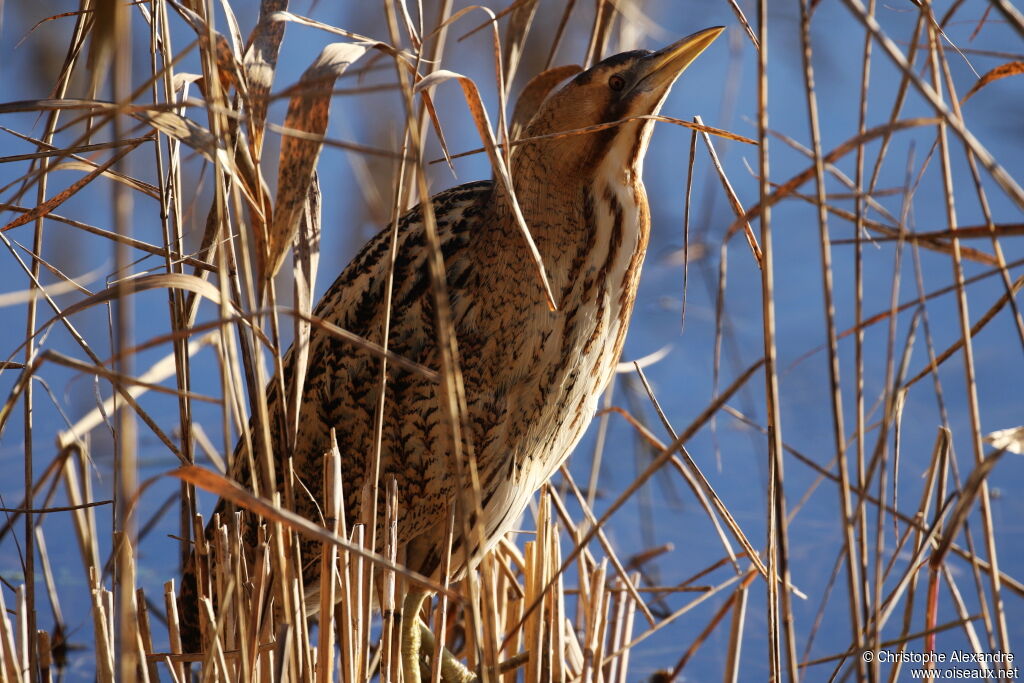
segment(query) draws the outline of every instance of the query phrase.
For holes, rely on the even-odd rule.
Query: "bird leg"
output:
[[[404,680],[408,683],[419,683],[422,679],[420,670],[421,666],[421,653],[426,650],[432,654],[435,648],[435,636],[419,616],[424,601],[429,593],[419,590],[410,590],[407,594],[402,607],[401,636],[401,652]],[[469,670],[453,655],[444,647],[441,653],[441,680],[445,683],[471,683],[478,680],[476,675]]]
[[[420,683],[420,661],[421,635],[419,614],[428,593],[417,589],[412,589],[407,593],[402,607],[401,636],[400,644],[402,663],[402,671],[404,680],[408,683]]]
[[[474,683],[478,680],[478,676],[461,663],[446,647],[441,649],[441,680],[445,683]],[[433,633],[427,625],[421,620],[418,619],[421,642],[421,648],[433,652],[435,648],[435,638]]]
[[[441,679],[443,683],[478,683],[480,677],[469,669],[446,648],[441,649]],[[500,663],[497,669],[497,675],[509,673],[526,664],[529,659],[529,651],[524,651]],[[421,643],[421,651],[433,651],[436,647],[434,634],[423,620],[419,620]]]

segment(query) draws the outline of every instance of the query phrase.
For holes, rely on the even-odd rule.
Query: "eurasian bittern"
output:
[[[511,528],[537,490],[565,460],[584,433],[620,358],[649,237],[650,215],[640,171],[655,121],[642,116],[658,113],[676,78],[724,29],[716,26],[691,35],[657,52],[633,51],[612,56],[578,75],[542,102],[511,154],[511,171],[515,195],[544,263],[558,308],[552,311],[503,185],[485,180],[444,191],[432,199],[445,269],[467,407],[464,441],[473,448],[478,468],[484,544],[465,553],[462,533],[455,533],[451,570],[471,566]],[[375,422],[382,382],[380,357],[335,336],[315,330],[311,338],[295,448],[290,446],[282,429],[271,427],[272,447],[277,456],[292,455],[296,475],[309,495],[294,494],[297,511],[317,521],[322,494],[322,456],[331,449],[330,432],[334,427],[341,454],[347,520],[360,520],[360,493],[368,477],[376,443]],[[451,461],[452,435],[436,382],[388,364],[379,475],[398,481],[398,538],[407,567],[429,577],[439,574],[451,505],[461,493]],[[425,230],[419,206],[399,219],[388,347],[392,352],[436,370],[439,360]],[[367,339],[379,342],[385,326],[385,291],[390,266],[391,230],[387,228],[369,242],[335,281],[316,307],[315,316]],[[194,574],[183,582],[182,618],[187,646],[198,646]],[[319,544],[309,541],[302,548],[306,586],[318,586]],[[267,395],[272,425],[280,425],[283,401],[273,384]],[[403,639],[413,638],[421,597],[403,623]],[[405,656],[406,680],[418,680],[418,657]],[[287,387],[296,373],[292,352],[285,359],[284,378]],[[623,123],[579,134],[554,134],[627,119]],[[237,457],[236,479],[246,482],[248,457]]]

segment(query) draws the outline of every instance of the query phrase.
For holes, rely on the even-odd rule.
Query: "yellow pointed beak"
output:
[[[664,48],[645,57],[640,64],[641,76],[634,89],[647,92],[658,91],[671,86],[678,76],[724,31],[726,27],[718,26],[705,29],[688,36]]]

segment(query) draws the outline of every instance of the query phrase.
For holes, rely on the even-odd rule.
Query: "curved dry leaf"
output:
[[[158,200],[160,196],[159,190],[154,186],[145,182],[109,169],[106,169],[101,175],[117,182],[121,182],[127,186],[151,197]],[[53,170],[73,170],[90,172],[97,168],[95,164],[79,161],[67,161],[55,165],[50,168]]]
[[[510,127],[511,140],[517,140],[542,103],[554,88],[559,83],[579,73],[584,69],[578,65],[565,65],[546,70],[533,77],[525,86],[516,103]]]
[[[1024,426],[994,431],[984,437],[985,441],[998,449],[1004,449],[1016,454],[1024,454]]]
[[[249,37],[243,60],[243,65],[248,95],[248,122],[253,148],[258,156],[262,146],[265,131],[264,127],[268,103],[267,98],[273,82],[280,48],[284,33],[284,22],[273,18],[274,13],[287,9],[288,0],[262,0],[260,8],[260,18]]]
[[[634,372],[637,366],[642,369],[652,366],[664,359],[673,350],[673,344],[669,343],[651,353],[631,361],[621,361],[617,363],[615,370],[615,374],[625,374]]]
[[[229,1],[227,0],[221,0],[221,6],[225,16],[231,38],[231,52],[235,60],[241,62],[242,46],[241,31],[236,17]]]
[[[996,67],[984,74],[964,96],[961,101],[961,105],[982,88],[994,81],[1010,76],[1015,75],[1024,74],[1024,62],[1015,61],[1006,63]]]
[[[415,92],[419,92],[453,79],[458,81],[463,91],[466,102],[477,128],[479,136],[484,144],[496,176],[506,191],[516,222],[522,233],[529,249],[545,292],[549,307],[555,311],[557,307],[540,253],[531,234],[514,193],[514,187],[507,167],[502,156],[498,152],[498,147],[493,135],[488,117],[478,90],[471,78],[446,70],[438,70],[421,80],[415,87]]]
[[[256,201],[252,191],[252,181],[246,179],[254,176],[259,179],[258,173],[250,166],[248,156],[240,154],[238,158],[250,168],[240,169],[235,162],[235,157],[227,153],[215,135],[201,125],[181,115],[166,110],[138,108],[131,111],[132,116],[161,132],[185,144],[199,153],[211,162],[219,161],[221,168],[233,178],[248,202],[250,207],[262,214],[263,210],[262,204]]]
[[[452,162],[448,144],[434,106],[432,98],[427,92],[422,92],[423,102],[430,119],[435,132],[437,134],[441,149],[448,166],[454,176],[455,172]]]
[[[271,279],[277,273],[292,242],[309,193],[314,171],[323,145],[322,140],[314,140],[286,135],[281,142],[277,193],[274,204],[273,221],[267,236],[266,247],[257,253],[262,257],[259,268],[263,280]],[[299,81],[296,94],[291,98],[285,120],[285,127],[320,137],[326,132],[334,82],[349,65],[366,53],[366,45],[350,43],[334,43],[325,47],[316,61],[308,68]]]
[[[435,35],[445,27],[453,24],[471,12],[480,11],[484,13],[489,17],[488,21],[480,26],[482,30],[486,25],[491,27],[493,61],[495,72],[495,83],[499,85],[498,90],[498,107],[499,117],[498,124],[503,142],[507,142],[509,138],[508,123],[506,119],[506,107],[507,91],[506,80],[503,74],[503,63],[501,53],[501,41],[497,21],[498,15],[489,7],[482,5],[470,5],[452,14],[429,35]],[[512,11],[526,0],[519,0],[505,11]],[[508,163],[508,148],[501,146],[501,151],[506,154],[506,163]],[[475,82],[470,81],[473,85],[473,89],[476,90]],[[549,304],[554,308],[554,303]],[[488,129],[491,129],[488,121]],[[428,78],[435,74],[431,73]],[[499,16],[504,16],[504,12]]]
[[[319,29],[354,40],[369,47],[380,47],[391,53],[411,59],[411,55],[397,50],[388,43],[350,31],[332,26],[315,20],[286,11],[277,11],[267,17],[267,21],[287,21]]]
[[[203,78],[201,74],[185,72],[176,72],[172,78],[172,91],[176,93],[183,90],[188,85],[199,81]]]
[[[197,13],[184,5],[175,2],[170,5],[196,34],[202,45],[207,45],[211,29],[214,37],[214,44],[213,48],[220,81],[226,88],[232,85],[238,86],[240,82],[239,76],[241,72],[237,58],[228,41],[223,35],[207,26],[207,22]],[[234,29],[232,36],[237,43],[241,38],[236,37],[237,31],[237,25],[228,7],[227,19]]]
[[[222,163],[227,163],[228,158],[223,151],[216,137],[204,127],[188,118],[169,111],[153,109],[137,109],[131,112],[136,119],[148,124],[157,130],[185,144],[201,154],[210,161],[214,161],[215,157],[220,155]]]
[[[117,283],[62,310],[60,314],[51,318],[41,325],[33,336],[37,335],[57,321],[93,307],[113,300],[122,294],[122,288],[126,287],[128,293],[137,293],[154,289],[169,288],[185,290],[203,297],[219,306],[221,302],[220,291],[213,283],[196,276],[179,273],[163,273],[130,279],[125,283]]]

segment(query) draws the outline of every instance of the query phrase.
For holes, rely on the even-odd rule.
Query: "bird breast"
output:
[[[518,354],[532,356],[534,363],[509,362],[507,380],[509,407],[502,446],[513,448],[517,470],[495,498],[500,508],[509,504],[508,486],[519,492],[518,499],[491,519],[499,519],[498,537],[518,518],[533,493],[558,469],[579,442],[595,413],[599,397],[611,379],[623,347],[648,240],[649,214],[644,187],[635,174],[625,174],[618,160],[608,159],[592,181],[581,189],[574,225],[562,226],[559,249],[549,249],[545,259],[560,309],[551,313],[532,306],[513,331]]]

